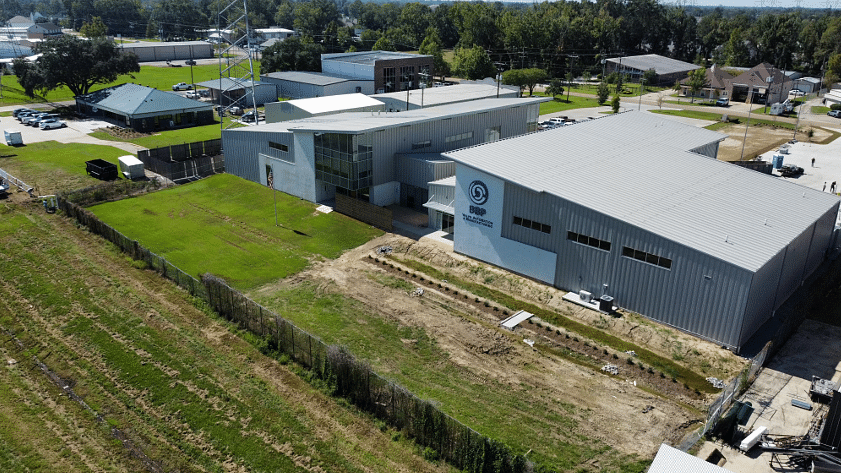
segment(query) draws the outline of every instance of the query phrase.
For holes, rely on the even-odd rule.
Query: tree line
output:
[[[420,51],[438,56],[440,51],[453,49],[457,52],[449,64],[436,56],[436,75],[447,74],[449,68],[463,76],[480,77],[495,76],[497,70],[540,68],[551,77],[563,77],[568,73],[601,73],[600,60],[607,57],[653,53],[703,65],[751,67],[762,62],[816,76],[828,71],[833,55],[841,54],[841,13],[826,9],[797,9],[694,7],[661,4],[656,0],[565,0],[528,4],[510,4],[483,2],[458,2],[430,5],[419,3],[386,3],[339,0],[248,0],[250,27],[259,28],[275,25],[296,30],[299,36],[287,49],[301,52],[290,62],[289,58],[273,62],[281,69],[301,64],[313,70],[318,62],[312,59],[321,53],[366,50]],[[138,0],[41,0],[25,5],[18,0],[8,0],[1,6],[7,17],[27,11],[37,11],[57,19],[63,25],[77,30],[97,16],[106,24],[108,35],[143,36],[170,39],[198,39],[203,30],[216,27],[216,13],[223,0],[157,0],[147,4]],[[279,48],[268,55],[284,52]]]

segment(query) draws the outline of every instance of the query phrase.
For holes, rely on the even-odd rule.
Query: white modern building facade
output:
[[[372,112],[345,113],[224,130],[222,136],[227,172],[265,185],[270,171],[276,189],[312,202],[330,199],[339,193],[383,206],[413,199],[419,208],[426,200],[425,190],[428,182],[454,172],[454,163],[440,158],[442,152],[523,134],[536,129],[540,102],[549,100],[545,98],[482,99],[466,103],[398,113]]]
[[[455,251],[570,291],[612,297],[616,305],[738,351],[824,260],[834,241],[834,229],[839,207],[838,197],[714,159],[723,135],[644,112],[629,112],[441,154],[457,163],[453,194],[444,197],[447,180],[432,182],[444,198],[430,197],[427,207],[451,218]]]

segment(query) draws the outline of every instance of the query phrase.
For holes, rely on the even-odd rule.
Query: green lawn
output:
[[[266,187],[228,174],[220,174],[193,183],[131,199],[97,205],[89,208],[101,219],[195,277],[207,271],[223,278],[235,287],[244,291],[303,270],[313,259],[338,257],[345,249],[356,247],[383,232],[335,212],[324,214],[315,211],[316,205],[280,192],[274,193]],[[274,196],[277,200],[279,226],[275,226]]]
[[[815,114],[825,114],[830,111],[830,107],[820,106],[812,106],[811,108],[811,112]]]
[[[40,195],[55,194],[57,191],[84,188],[100,182],[86,174],[85,161],[95,159],[102,159],[116,164],[119,156],[127,155],[126,152],[117,148],[106,146],[76,143],[64,144],[53,141],[31,143],[17,148],[0,145],[0,168],[21,179],[29,185],[35,187]]]
[[[653,113],[705,120],[720,121],[723,114],[721,113],[704,112],[688,110],[652,110]],[[767,125],[794,130],[795,125],[787,122],[756,118],[756,115],[762,116],[762,113],[752,115],[750,119],[751,126]],[[716,129],[727,124],[722,122],[711,125],[706,128],[710,129]],[[738,117],[736,123],[746,121],[747,117]]]
[[[220,77],[218,64],[212,65],[198,65],[192,67],[192,81],[191,77],[191,67],[187,66],[179,67],[169,67],[141,66],[141,71],[132,77],[127,75],[121,76],[115,82],[108,84],[99,84],[91,88],[93,91],[129,82],[164,90],[171,90],[172,85],[181,82],[200,82]],[[0,98],[0,105],[6,105],[53,102],[70,100],[74,97],[68,88],[61,87],[46,94],[32,99],[26,96],[14,75],[2,75],[2,98]],[[254,74],[259,75],[259,62],[254,61]],[[183,64],[182,60],[177,62]]]
[[[568,102],[565,95],[562,99],[560,96],[553,101],[541,103],[539,114],[542,115],[568,110],[574,109],[599,107],[597,99],[593,98],[574,96],[571,95]],[[545,94],[534,94],[537,96],[545,96]]]

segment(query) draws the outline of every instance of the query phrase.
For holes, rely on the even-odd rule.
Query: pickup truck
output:
[[[173,85],[172,88],[173,91],[178,91],[191,90],[193,86],[184,82],[180,82],[180,83]]]
[[[719,106],[727,107],[729,104],[729,99],[727,98],[719,98],[714,105]]]

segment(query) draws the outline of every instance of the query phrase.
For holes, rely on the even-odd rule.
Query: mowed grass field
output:
[[[140,73],[120,76],[115,82],[108,84],[97,84],[91,88],[91,92],[105,88],[126,83],[134,83],[162,90],[171,90],[172,85],[181,82],[202,82],[219,77],[219,67],[217,63],[213,65],[199,65],[191,67],[193,80],[191,81],[191,70],[190,66],[174,67],[162,67],[142,65]],[[34,99],[27,97],[14,75],[7,74],[2,76],[2,86],[3,96],[0,100],[0,105],[54,102],[73,100],[73,95],[67,87],[61,87],[42,95],[37,93]],[[259,62],[255,61],[254,75],[259,75]],[[183,61],[176,61],[175,64],[183,64]]]
[[[108,146],[75,143],[64,144],[53,141],[31,143],[18,147],[0,146],[0,168],[35,188],[38,194],[43,195],[54,194],[59,191],[84,188],[102,182],[87,175],[85,164],[86,160],[101,159],[116,164],[119,157],[128,154],[123,150]]]
[[[185,185],[131,199],[97,205],[90,208],[98,217],[190,274],[196,276],[208,272],[226,279],[231,286],[246,290],[280,279],[300,271],[312,261],[321,258],[335,258],[346,249],[356,247],[383,232],[335,212],[327,214],[317,212],[314,204],[228,174],[221,174]],[[277,198],[277,227],[275,223],[274,198]]]
[[[512,396],[510,385],[477,377],[475,372],[451,361],[448,354],[422,328],[401,325],[360,302],[309,283],[289,288],[265,289],[274,282],[305,269],[311,261],[337,257],[343,250],[359,245],[382,232],[335,213],[316,213],[314,204],[277,192],[278,226],[274,226],[274,194],[268,188],[230,175],[218,175],[187,185],[121,201],[91,206],[90,210],[107,223],[194,276],[208,271],[227,280],[232,286],[249,293],[261,303],[331,344],[347,346],[356,356],[369,361],[375,369],[424,398],[442,402],[442,410],[485,435],[503,441],[520,454],[532,449],[529,459],[562,472],[594,460],[611,471],[643,472],[647,463],[637,457],[626,455],[606,444],[576,433],[578,423],[588,422],[589,410],[548,397],[529,394],[525,385],[520,394]],[[391,290],[406,291],[406,287],[393,277],[359,273],[359,278],[377,278],[386,298]],[[453,306],[449,315],[458,318],[470,318]],[[408,348],[405,340],[415,341]]]
[[[0,472],[43,471],[168,471],[197,472],[247,471],[262,472],[452,472],[448,466],[424,460],[417,446],[306,382],[297,368],[263,357],[248,334],[241,333],[153,271],[141,269],[109,243],[58,214],[47,214],[37,203],[1,201],[0,206],[0,353],[4,365],[0,372]],[[35,368],[32,356],[37,356],[104,420],[100,423]],[[150,470],[130,455],[121,442],[113,438],[111,428],[117,428],[160,469]]]

